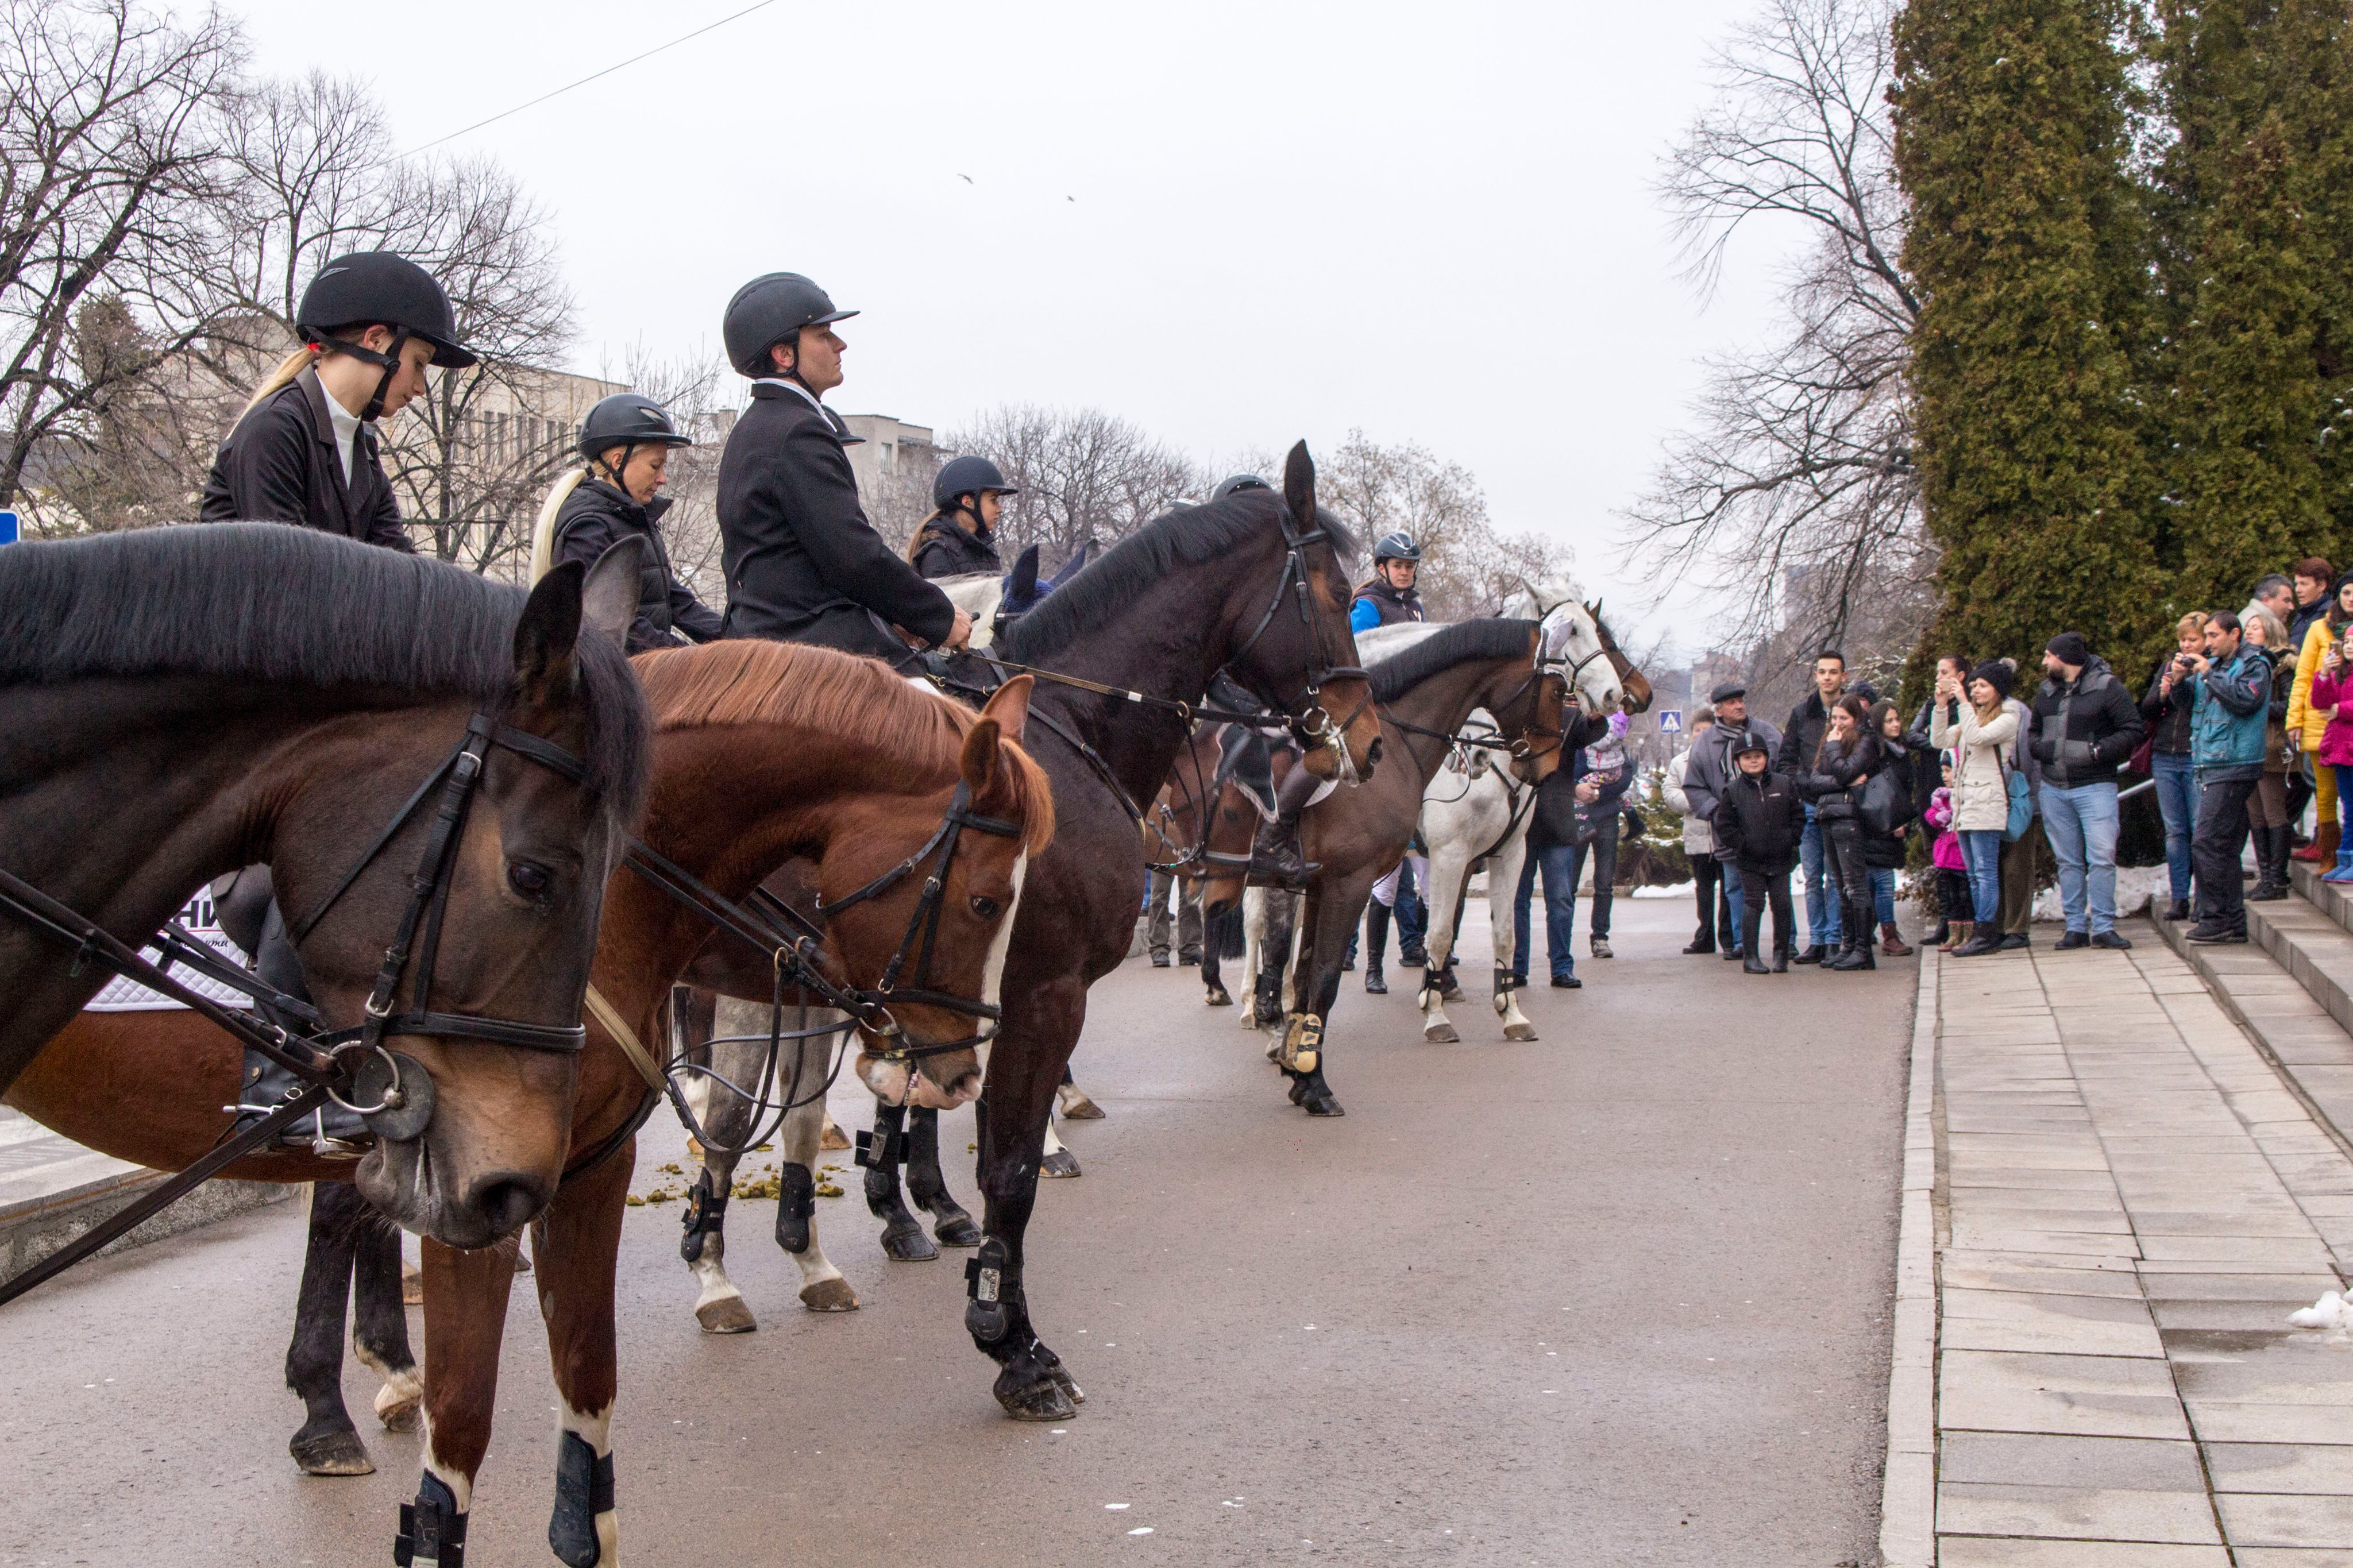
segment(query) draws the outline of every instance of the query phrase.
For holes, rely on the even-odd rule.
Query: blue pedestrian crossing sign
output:
[[[20,535],[19,515],[12,510],[0,510],[0,544],[7,544],[18,542]]]
[[[1680,734],[1683,730],[1682,710],[1662,710],[1659,715],[1659,730],[1662,734]]]

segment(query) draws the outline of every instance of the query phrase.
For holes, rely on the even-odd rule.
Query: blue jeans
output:
[[[2040,810],[2045,832],[2058,862],[2058,883],[2068,931],[2085,931],[2087,892],[2089,928],[2093,933],[2112,931],[2116,916],[2116,849],[2119,819],[2118,789],[2112,782],[2063,788],[2046,782],[2040,790]]]
[[[1563,979],[1574,974],[1574,963],[1570,942],[1573,927],[1577,878],[1577,850],[1574,846],[1548,845],[1525,856],[1515,900],[1514,919],[1516,952],[1524,957],[1530,952],[1530,914],[1532,893],[1538,868],[1542,868],[1546,910],[1548,960],[1551,976]]]
[[[2005,842],[2001,828],[1979,830],[1962,830],[1958,834],[1971,887],[1974,920],[1983,927],[1992,928],[2000,921],[2000,858]]]
[[[1805,807],[1805,826],[1801,838],[1800,857],[1811,945],[1837,949],[1842,938],[1840,905],[1835,884],[1826,886],[1826,859],[1822,835],[1812,805]]]
[[[2178,903],[2190,897],[2192,873],[2190,846],[2198,811],[2200,788],[2189,754],[2152,752],[2151,763],[2157,797],[2166,832],[2166,854],[2171,896]]]
[[[1737,947],[1742,940],[1740,933],[1745,932],[1745,889],[1741,876],[1736,867],[1726,861],[1724,865],[1724,882],[1727,897],[1734,935],[1732,946]]]
[[[1876,919],[1883,925],[1892,924],[1895,921],[1894,895],[1896,872],[1894,868],[1869,868],[1869,880],[1873,892]]]

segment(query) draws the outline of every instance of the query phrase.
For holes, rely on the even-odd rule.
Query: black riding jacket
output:
[[[892,623],[935,646],[951,635],[956,612],[950,600],[881,540],[863,513],[844,446],[848,433],[796,387],[763,382],[752,386],[753,403],[737,421],[726,443],[718,477],[717,505],[729,598],[725,634],[828,644],[881,658],[907,656],[887,629]]]
[[[626,640],[628,654],[679,646],[680,635],[692,642],[705,642],[722,636],[723,620],[675,576],[658,523],[672,502],[660,495],[643,506],[604,479],[587,479],[576,486],[559,509],[554,533],[554,563],[577,560],[592,567],[607,549],[627,538],[642,538],[652,547],[640,564],[640,603]]]
[[[198,515],[205,521],[264,521],[306,526],[365,542],[414,553],[378,457],[378,435],[372,425],[363,425],[354,438],[351,481],[346,483],[323,389],[314,369],[305,369],[289,384],[267,397],[242,416],[219,448],[205,487]]]
[[[912,558],[915,570],[925,579],[979,574],[1002,574],[1004,567],[994,547],[994,533],[967,532],[953,520],[936,516],[921,526]]]

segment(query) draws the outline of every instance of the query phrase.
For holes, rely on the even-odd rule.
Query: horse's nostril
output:
[[[544,1183],[516,1173],[501,1173],[487,1176],[474,1184],[468,1202],[494,1235],[504,1236],[518,1230],[539,1214],[551,1196]]]
[[[1380,760],[1383,750],[1383,739],[1377,736],[1369,745],[1366,752],[1366,764],[1376,763]]]

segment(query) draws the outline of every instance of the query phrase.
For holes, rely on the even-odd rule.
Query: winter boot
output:
[[[1368,900],[1363,931],[1363,944],[1367,990],[1374,990],[1374,980],[1383,975],[1392,910],[1376,900]]]
[[[1937,944],[1939,952],[1951,952],[1969,942],[1974,922],[1970,919],[1950,921],[1950,930],[1946,940]]]
[[[2258,883],[2247,895],[2249,901],[2279,901],[2289,896],[2286,879],[2287,829],[2284,826],[2267,826],[2253,829],[2252,834],[2258,868]]]
[[[1910,956],[1915,950],[1903,942],[1896,923],[1893,921],[1882,921],[1880,927],[1881,937],[1880,952],[1894,957]]]
[[[2321,880],[2333,884],[2353,883],[2353,842],[2340,842],[2333,858],[2333,866],[2323,873]]]
[[[1278,791],[1274,818],[1261,825],[1252,846],[1247,880],[1250,885],[1302,891],[1317,867],[1304,859],[1299,838],[1300,817],[1319,782],[1303,767],[1287,775]]]
[[[2316,835],[2312,842],[2292,853],[2292,858],[2316,863],[2327,868],[2335,861],[2341,836],[2338,823],[2323,821],[2316,825]]]
[[[1925,945],[1942,949],[1950,937],[1952,922],[1949,916],[1940,915],[1936,929],[1926,940]]]

